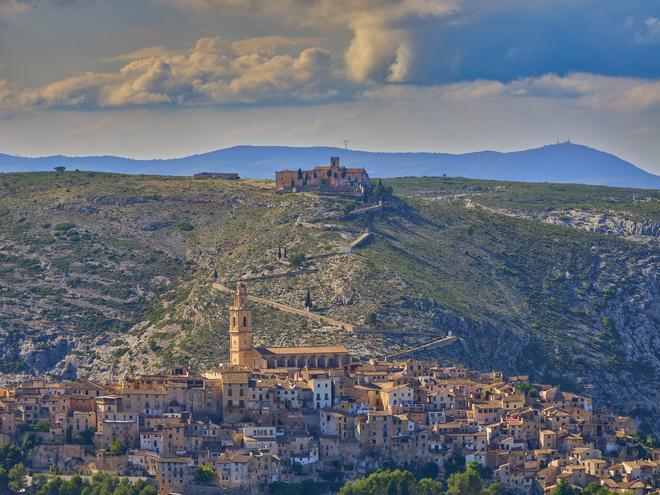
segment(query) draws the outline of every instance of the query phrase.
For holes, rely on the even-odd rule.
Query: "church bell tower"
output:
[[[230,358],[230,364],[241,365],[251,367],[253,366],[252,327],[252,311],[249,307],[248,302],[248,295],[246,285],[239,281],[236,286],[236,291],[234,295],[233,304],[229,309]]]

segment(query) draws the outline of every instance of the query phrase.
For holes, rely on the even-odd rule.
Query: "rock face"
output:
[[[484,206],[470,199],[466,199],[465,203],[468,208],[483,208],[494,213],[541,222],[553,225],[558,225],[598,233],[623,237],[629,240],[638,241],[656,242],[660,241],[660,221],[652,220],[636,220],[623,217],[613,212],[596,213],[571,209],[550,210],[537,212],[529,212],[512,210]]]
[[[422,352],[420,356],[487,369],[500,369],[594,395],[599,404],[639,418],[649,427],[659,429],[660,401],[656,384],[660,376],[660,263],[658,249],[659,194],[646,192],[641,204],[638,191],[566,185],[506,183],[460,179],[401,179],[388,182],[398,196],[363,214],[350,214],[365,206],[345,198],[276,193],[268,184],[245,181],[194,181],[181,178],[128,177],[70,173],[4,176],[0,209],[0,382],[35,377],[114,379],[128,374],[160,372],[175,364],[202,371],[227,358],[227,296],[211,288],[215,276],[226,285],[244,279],[254,295],[301,309],[309,290],[314,312],[357,326],[361,332],[353,334],[268,307],[255,306],[255,341],[257,345],[343,344],[361,359],[390,354],[436,340],[451,331],[460,341],[447,347]],[[347,252],[344,248],[366,231],[370,241]],[[286,247],[289,259],[277,255]],[[297,265],[289,260],[299,253]]]

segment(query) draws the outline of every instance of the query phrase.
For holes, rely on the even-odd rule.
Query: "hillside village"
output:
[[[527,376],[506,376],[496,371],[485,372],[414,359],[358,361],[342,347],[253,347],[252,311],[245,284],[238,283],[229,309],[230,361],[198,375],[178,367],[169,374],[142,376],[104,384],[82,381],[51,382],[36,380],[0,389],[0,444],[22,445],[22,459],[29,467],[28,487],[57,475],[108,473],[156,485],[159,494],[188,493],[264,493],[269,485],[285,483],[298,487],[303,480],[330,488],[382,467],[435,465],[442,479],[452,464],[477,462],[489,473],[488,484],[499,483],[506,494],[547,494],[562,482],[579,490],[594,482],[613,493],[652,494],[660,487],[660,449],[647,445],[637,435],[635,420],[593,409],[591,398],[564,391],[558,386],[531,383]]]

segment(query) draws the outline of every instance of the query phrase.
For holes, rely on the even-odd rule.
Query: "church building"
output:
[[[340,164],[340,157],[330,157],[330,165],[317,166],[310,170],[284,170],[276,172],[276,186],[282,191],[332,191],[344,193],[362,193],[371,186],[369,175],[364,168],[348,168]]]
[[[314,346],[292,347],[253,347],[252,311],[249,306],[247,289],[244,283],[240,282],[236,286],[233,302],[229,309],[230,360],[230,364],[244,366],[254,369],[297,368],[335,368],[350,364],[351,358],[345,346]]]

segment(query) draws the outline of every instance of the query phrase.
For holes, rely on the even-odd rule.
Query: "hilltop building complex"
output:
[[[348,168],[341,165],[339,157],[330,157],[330,166],[318,166],[310,170],[285,170],[276,172],[276,185],[280,190],[291,191],[340,192],[354,194],[361,194],[372,186],[367,171],[363,168]]]

